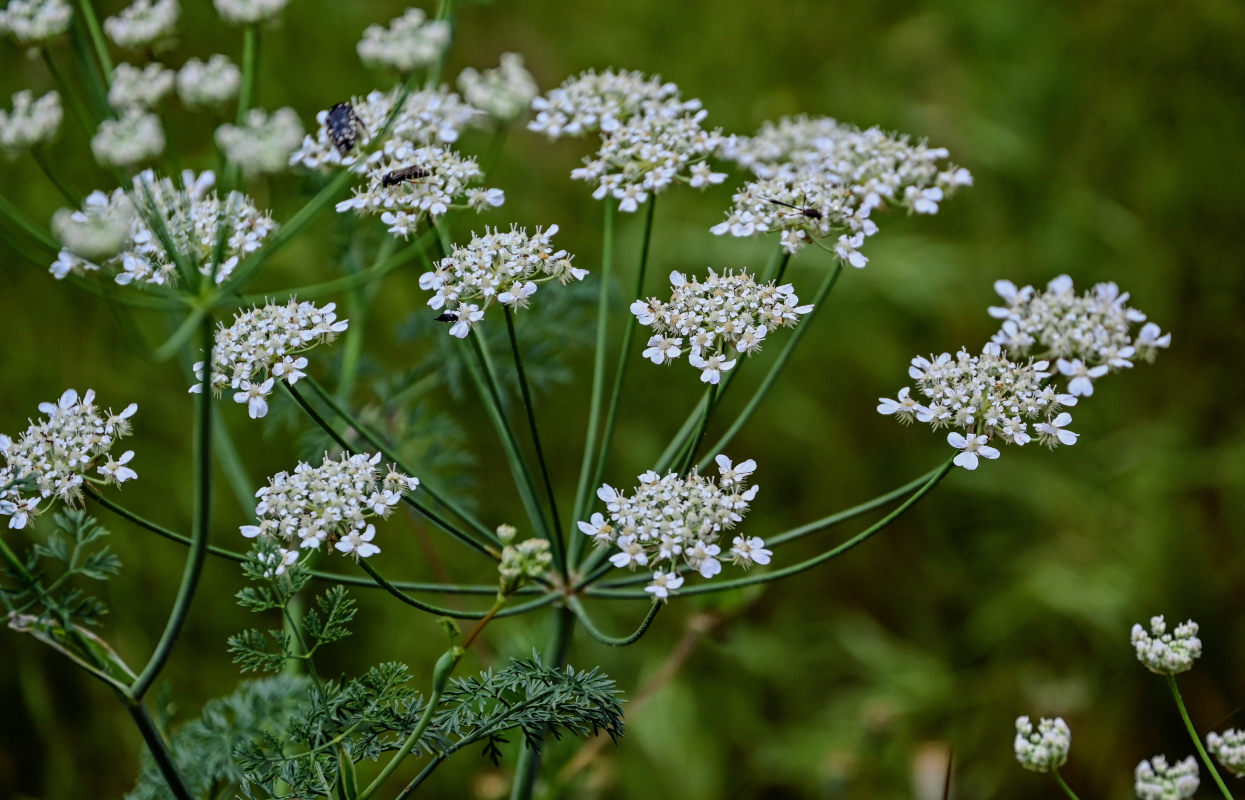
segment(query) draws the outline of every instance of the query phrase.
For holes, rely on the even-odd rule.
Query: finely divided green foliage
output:
[[[69,630],[77,626],[95,626],[108,609],[104,602],[80,588],[74,579],[105,581],[119,573],[122,564],[101,540],[110,533],[84,511],[71,509],[55,514],[55,526],[43,542],[31,546],[24,560],[24,572],[10,566],[5,569],[0,587],[0,595],[11,614],[25,616]]]

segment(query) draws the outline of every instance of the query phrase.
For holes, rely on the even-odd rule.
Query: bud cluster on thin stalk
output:
[[[123,113],[137,113],[153,109],[166,96],[173,91],[176,81],[176,73],[162,64],[153,62],[141,67],[126,63],[117,64],[113,71],[112,82],[108,92],[108,100],[111,107]]]
[[[1157,755],[1139,763],[1135,769],[1134,791],[1139,800],[1183,800],[1194,797],[1200,784],[1199,771],[1195,758],[1191,756],[1169,765],[1165,756]]]
[[[176,24],[180,14],[180,7],[177,0],[137,0],[117,14],[104,20],[103,29],[110,39],[119,47],[129,49],[149,48],[161,41],[173,36],[176,31]]]
[[[290,0],[213,0],[213,4],[220,15],[226,22],[239,25],[252,24],[273,19],[282,12]]]
[[[466,68],[458,75],[457,86],[467,103],[485,113],[494,121],[501,124],[513,122],[528,111],[533,101],[539,94],[539,88],[535,80],[525,67],[523,55],[507,51],[500,56],[500,66],[480,72],[472,68]]]
[[[51,141],[55,136],[62,120],[63,113],[59,94],[52,90],[36,99],[30,91],[23,90],[12,95],[12,110],[0,109],[0,149],[7,157],[12,158],[39,144]]]
[[[1133,625],[1130,638],[1138,660],[1149,670],[1157,674],[1172,675],[1187,671],[1193,667],[1193,662],[1202,655],[1202,643],[1198,635],[1199,625],[1191,619],[1177,625],[1169,632],[1164,617],[1160,615],[1150,618],[1148,630],[1140,624]]]
[[[20,44],[33,47],[42,45],[66,32],[72,23],[73,13],[72,6],[65,0],[10,0],[4,9],[0,10],[0,33],[10,36]]]
[[[122,110],[118,119],[103,119],[91,140],[91,150],[97,162],[102,166],[128,169],[158,158],[165,151],[166,141],[160,118],[155,114],[136,106]]]
[[[288,168],[290,157],[301,144],[305,134],[304,127],[296,111],[288,106],[272,112],[257,108],[250,109],[244,117],[241,125],[226,124],[217,129],[214,135],[215,141],[228,162],[237,166],[248,176],[276,173]]]
[[[359,58],[368,67],[390,68],[404,74],[433,65],[439,61],[449,45],[451,37],[450,23],[445,20],[428,20],[425,13],[417,8],[409,8],[403,15],[392,20],[388,26],[372,25],[367,28],[357,46]]]
[[[499,586],[499,598],[505,598],[511,596],[524,585],[547,575],[553,562],[550,540],[544,538],[534,537],[516,543],[517,530],[513,525],[504,524],[497,527],[497,537],[504,547],[498,564]]]
[[[1206,738],[1207,748],[1214,757],[1228,770],[1239,777],[1245,777],[1245,730],[1228,729],[1221,734],[1216,732],[1209,733]]]
[[[9,517],[8,527],[19,529],[26,526],[30,518],[46,510],[45,500],[57,500],[72,505],[80,505],[84,482],[119,484],[138,477],[128,465],[135,453],[130,449],[115,458],[110,452],[115,441],[132,433],[130,419],[138,409],[134,402],[118,413],[102,410],[94,403],[95,391],[90,389],[81,395],[69,388],[54,402],[43,402],[37,407],[46,417],[31,423],[15,440],[0,433],[0,515]]]
[[[1060,717],[1040,719],[1036,729],[1028,716],[1019,716],[1016,721],[1016,734],[1014,742],[1014,750],[1017,761],[1026,769],[1038,772],[1048,772],[1065,764],[1067,760],[1071,742],[1071,731],[1066,722]]]
[[[213,54],[206,62],[196,58],[189,59],[177,73],[176,84],[178,95],[183,104],[190,108],[210,107],[222,105],[237,96],[241,82],[241,70],[224,54]]]

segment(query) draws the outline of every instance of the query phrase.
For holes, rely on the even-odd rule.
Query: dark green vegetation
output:
[[[1021,771],[1010,755],[1015,715],[1063,714],[1074,732],[1066,778],[1083,797],[1130,798],[1133,764],[1160,751],[1179,758],[1192,751],[1163,685],[1134,662],[1127,629],[1155,613],[1199,620],[1207,654],[1181,685],[1201,730],[1245,726],[1245,435],[1241,417],[1244,277],[1241,231],[1245,9],[1237,2],[1051,4],[1034,2],[675,3],[616,0],[464,6],[449,69],[493,66],[502,50],[521,51],[544,89],[589,66],[656,71],[705,103],[711,123],[742,134],[781,114],[812,113],[907,131],[945,146],[976,178],[933,219],[884,218],[865,271],[847,271],[776,390],[728,454],[757,459],[760,493],[743,530],[765,535],[862,501],[923,473],[950,455],[941,437],[875,414],[876,398],[904,386],[910,356],[980,345],[996,327],[985,311],[995,278],[1038,284],[1067,271],[1081,288],[1114,279],[1174,340],[1156,363],[1106,379],[1075,417],[1079,444],[1056,452],[1010,449],[972,474],[956,471],[914,511],[862,548],[794,580],[732,596],[676,600],[637,647],[615,650],[577,639],[569,660],[580,669],[600,664],[630,699],[627,738],[586,764],[574,760],[578,740],[550,744],[548,780],[576,796],[912,798],[915,768],[940,787],[947,747],[954,747],[959,797],[1055,797],[1050,780]],[[0,429],[11,434],[66,387],[95,388],[105,406],[139,402],[132,440],[139,479],[118,494],[129,507],[174,528],[190,519],[189,372],[174,363],[146,364],[107,306],[35,269],[2,244]],[[109,692],[30,639],[6,631],[0,639],[0,796],[117,797],[134,784],[141,741]],[[400,14],[402,4],[297,0],[262,44],[259,105],[293,105],[309,124],[315,111],[390,81],[359,66],[353,47],[364,26]],[[591,145],[512,132],[495,175],[508,203],[484,220],[465,219],[456,234],[487,224],[560,224],[559,241],[589,270],[599,262],[600,205],[567,175]],[[237,564],[211,559],[192,616],[164,674],[184,720],[237,686],[225,638],[254,623],[232,598],[245,583]],[[103,632],[131,662],[141,663],[157,641],[185,552],[96,509],[125,568],[111,586]],[[522,510],[482,407],[442,368],[412,403],[420,418],[447,411],[465,435],[447,450],[416,438],[409,453],[459,478],[489,522],[520,521]],[[520,337],[564,354],[569,382],[545,384],[537,405],[559,492],[569,502],[580,455],[590,358],[581,312],[564,306],[565,327],[547,316],[559,302],[550,286],[518,320]],[[649,289],[656,294],[668,270],[762,264],[771,245],[709,236],[728,204],[735,177],[705,195],[675,189],[658,203]],[[423,360],[445,334],[427,322],[415,264],[391,274],[370,305],[356,406],[375,404],[376,388]],[[608,481],[624,487],[657,456],[699,393],[689,368],[658,369],[635,359]],[[352,590],[360,605],[351,640],[324,649],[326,674],[400,658],[424,676],[445,642],[438,626],[377,592]],[[288,403],[257,425],[240,405],[220,404],[221,419],[240,442],[254,484],[325,447]],[[493,576],[462,548],[398,514],[382,530],[387,576],[489,582]],[[283,251],[256,292],[338,276],[332,213],[317,236]],[[174,65],[221,50],[238,59],[241,38],[203,3],[186,4]],[[32,162],[4,163],[0,192],[40,221],[63,203]],[[502,781],[487,759],[464,754],[429,781],[427,796],[488,796]],[[112,188],[68,113],[52,156],[75,189]],[[474,656],[503,665],[546,634],[540,616],[495,622]],[[183,162],[206,168],[213,122],[167,103]],[[3,92],[53,86],[40,60],[0,47]],[[212,542],[241,550],[244,514],[222,479]],[[827,257],[809,248],[788,271],[802,297],[815,291]],[[840,528],[775,553],[777,566],[818,552],[849,533]],[[298,190],[303,179],[287,175],[252,187],[260,206]],[[633,268],[641,219],[624,218],[617,256],[624,271]],[[313,352],[310,372],[329,383],[347,342]],[[142,335],[159,342],[168,325],[156,315],[140,318]],[[646,609],[638,603],[607,629],[631,631]],[[770,346],[739,380],[757,380],[778,349]],[[273,211],[279,221],[298,206],[286,198]],[[325,568],[354,569],[334,556]]]

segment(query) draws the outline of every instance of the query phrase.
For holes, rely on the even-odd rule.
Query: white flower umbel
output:
[[[579,529],[601,547],[616,547],[618,551],[609,560],[616,567],[653,569],[653,581],[646,589],[661,601],[671,596],[684,583],[679,571],[686,566],[708,579],[721,572],[721,560],[729,561],[746,568],[754,563],[767,564],[771,555],[760,538],[736,536],[730,553],[722,554],[721,536],[742,520],[759,487],[746,485],[757,465],[751,458],[735,466],[727,456],[717,455],[718,479],[701,477],[695,470],[683,477],[672,472],[661,476],[651,470],[639,476],[640,483],[629,496],[605,483],[596,494],[606,505],[608,520],[600,512],[592,514],[590,520],[577,522]]]
[[[0,32],[9,35],[22,45],[39,46],[64,33],[70,27],[73,12],[70,4],[64,0],[10,0],[4,9],[0,10]]]
[[[1150,618],[1149,632],[1140,624],[1135,624],[1131,631],[1131,638],[1138,660],[1150,671],[1158,674],[1173,675],[1191,669],[1195,660],[1201,656],[1203,646],[1198,635],[1199,625],[1190,619],[1169,631],[1163,615]]]
[[[1213,732],[1207,735],[1206,741],[1208,751],[1227,769],[1238,777],[1245,777],[1245,730],[1228,729],[1221,734]]]
[[[558,232],[558,226],[552,224],[546,231],[539,228],[530,236],[525,229],[512,228],[505,233],[495,229],[482,235],[474,234],[466,246],[453,246],[449,255],[437,262],[434,271],[424,273],[419,280],[420,288],[434,293],[428,304],[431,308],[453,316],[455,321],[449,329],[451,335],[461,338],[466,337],[473,326],[482,319],[486,309],[496,302],[514,309],[526,307],[539,284],[555,279],[565,285],[572,280],[582,280],[588,273],[571,265],[573,257],[564,250],[555,250],[550,238]]]
[[[164,153],[165,139],[160,120],[155,114],[131,110],[124,113],[120,119],[104,119],[91,140],[91,148],[97,162],[106,167],[130,167],[155,158]]]
[[[504,124],[516,120],[527,112],[539,91],[535,80],[525,67],[522,55],[515,53],[503,53],[498,67],[479,72],[471,68],[464,69],[458,77],[457,85],[464,99],[472,106],[486,113],[491,119]]]
[[[987,442],[1021,445],[1031,442],[1030,424],[1042,443],[1051,447],[1074,444],[1078,435],[1065,429],[1072,419],[1062,408],[1075,405],[1078,398],[1060,392],[1046,381],[1052,376],[1045,361],[1014,362],[1005,357],[997,344],[988,343],[979,356],[962,349],[953,356],[949,353],[928,357],[917,357],[912,360],[908,373],[916,382],[916,390],[900,389],[897,399],[879,398],[878,413],[896,416],[905,425],[914,419],[930,424],[934,429],[953,428],[947,442],[962,452],[954,458],[957,465],[969,470],[977,468],[979,458],[996,459],[1000,452]]]
[[[300,145],[304,135],[304,127],[296,111],[288,106],[269,113],[261,109],[249,109],[241,126],[226,124],[217,129],[214,139],[228,161],[240,167],[244,173],[251,176],[263,173],[276,173],[288,168],[290,156]]]
[[[496,188],[470,187],[473,183],[483,178],[483,172],[474,159],[462,156],[450,149],[434,145],[417,147],[404,142],[377,162],[368,174],[367,188],[356,189],[353,197],[337,204],[336,209],[340,214],[351,210],[362,216],[379,214],[391,233],[405,238],[410,236],[424,217],[439,218],[452,208],[470,208],[477,211],[502,205],[505,193]],[[394,177],[413,168],[425,174],[403,178]]]
[[[420,480],[399,473],[392,468],[382,478],[376,469],[382,454],[344,455],[335,461],[326,454],[320,467],[301,461],[291,473],[281,472],[271,477],[268,485],[257,492],[257,524],[240,527],[243,537],[268,539],[278,547],[278,574],[287,566],[297,561],[301,551],[318,550],[323,543],[345,555],[365,559],[381,551],[373,542],[375,530],[369,519],[389,514],[405,493],[415,491]]]
[[[404,74],[430,66],[438,61],[450,43],[451,27],[447,20],[428,20],[425,13],[417,8],[410,8],[401,16],[392,20],[389,26],[373,25],[367,28],[357,46],[358,55],[365,66],[390,68]]]
[[[193,58],[187,61],[178,72],[176,81],[178,96],[187,107],[207,107],[223,104],[236,96],[240,88],[241,73],[238,67],[223,54],[214,54],[205,62]]]
[[[1071,733],[1069,726],[1062,718],[1041,718],[1036,729],[1028,716],[1019,716],[1016,721],[1016,734],[1014,742],[1015,757],[1024,769],[1040,772],[1048,772],[1061,766],[1066,763],[1070,747]]]
[[[149,47],[160,40],[173,35],[180,12],[180,8],[177,0],[136,0],[118,15],[105,19],[103,26],[108,36],[119,47],[132,49]]]
[[[711,229],[714,234],[740,237],[780,230],[783,247],[793,254],[811,241],[834,239],[836,252],[850,265],[862,268],[868,261],[858,249],[877,227],[870,219],[873,210],[892,205],[904,207],[911,213],[932,214],[958,187],[972,184],[969,172],[945,161],[949,152],[876,128],[864,130],[826,118],[795,117],[765,124],[755,137],[732,137],[724,141],[719,152],[759,176],[736,193],[726,220]]]
[[[59,280],[70,273],[83,274],[107,268],[119,284],[140,283],[171,285],[178,281],[177,258],[164,247],[164,239],[148,225],[157,218],[179,256],[190,260],[203,276],[215,275],[217,284],[227,280],[242,257],[259,249],[276,226],[268,215],[259,211],[245,195],[233,191],[223,200],[210,190],[216,179],[211,171],[199,174],[183,171],[180,185],[168,178],[158,178],[149,170],[136,175],[131,192],[116,191],[110,196],[93,192],[81,211],[58,215],[67,234],[62,236],[62,251],[50,270]],[[126,241],[121,251],[109,252],[113,237],[125,220],[130,222]],[[218,244],[223,232],[224,242],[221,262],[217,265]],[[89,245],[89,251],[74,248],[84,244]]]
[[[372,141],[384,130],[399,95],[398,90],[388,92],[372,91],[364,99],[351,98],[350,104],[359,123],[358,142],[345,154],[336,147],[328,126],[329,110],[319,111],[316,117],[318,128],[314,135],[306,136],[301,147],[291,156],[291,164],[322,170],[345,165],[358,173],[368,172],[400,150],[409,150],[410,146],[437,143],[448,144],[457,140],[462,129],[484,118],[482,112],[465,103],[458,95],[442,87],[413,92],[407,96],[391,125],[382,147]]]
[[[1132,367],[1134,358],[1152,362],[1158,350],[1170,346],[1170,334],[1163,334],[1155,323],[1146,323],[1134,336],[1133,327],[1147,320],[1144,313],[1125,304],[1130,294],[1121,292],[1115,282],[1100,283],[1084,294],[1076,295],[1070,276],[1060,275],[1049,282],[1045,290],[1040,292],[1030,285],[1019,289],[1011,281],[999,280],[994,288],[1006,304],[988,309],[991,316],[1003,320],[1002,327],[991,339],[1011,353],[1022,355],[1037,353],[1042,358],[1054,359],[1058,371],[1068,379],[1068,393],[1078,396],[1093,395],[1094,381],[1109,372]]]
[[[571,171],[571,177],[595,186],[593,197],[598,200],[609,196],[618,200],[620,211],[633,212],[652,194],[660,193],[678,181],[702,189],[725,180],[725,173],[712,172],[707,162],[722,140],[721,131],[705,131],[700,124],[707,112],[703,110],[679,116],[649,115],[635,116],[603,135],[602,143],[595,157],[584,159],[584,166]]]
[[[271,304],[240,312],[229,326],[220,325],[215,336],[211,385],[213,393],[218,395],[229,388],[235,402],[247,405],[249,416],[254,419],[264,417],[268,410],[268,399],[278,379],[293,384],[306,375],[302,370],[309,362],[301,354],[322,343],[331,343],[337,335],[347,329],[348,321],[336,319],[334,303],[321,307],[292,299],[284,304]],[[202,391],[204,362],[200,361],[193,368],[197,381],[190,389],[193,394]]]
[[[813,311],[811,305],[800,305],[791,285],[757,284],[753,276],[742,270],[737,273],[729,270],[719,274],[710,269],[708,278],[690,280],[677,270],[669,275],[673,291],[670,301],[661,301],[656,298],[635,301],[630,308],[638,321],[654,330],[643,355],[657,365],[676,360],[686,351],[692,366],[700,370],[702,382],[718,384],[723,373],[734,367],[738,356],[757,352],[770,332],[798,324],[800,317]]]
[[[114,69],[112,83],[108,95],[109,104],[114,108],[122,111],[151,109],[174,88],[177,73],[161,64],[152,62],[143,67],[139,67],[126,63],[118,64]]]
[[[114,441],[131,434],[130,418],[137,410],[137,404],[131,404],[119,413],[101,410],[94,403],[95,393],[91,389],[81,395],[69,388],[54,402],[40,403],[38,408],[46,417],[38,422],[33,421],[16,440],[0,434],[0,515],[9,517],[8,527],[19,529],[25,527],[30,518],[46,510],[45,500],[54,499],[73,505],[80,503],[83,483],[119,484],[138,476],[127,464],[134,456],[131,450],[114,459],[110,454]]]
[[[290,0],[213,0],[214,6],[223,19],[234,24],[251,24],[275,18],[285,7]]]
[[[592,70],[570,78],[558,87],[531,102],[536,115],[528,125],[529,130],[542,133],[553,139],[563,136],[577,136],[596,131],[610,133],[635,116],[646,116],[672,118],[693,114],[702,108],[699,100],[683,101],[675,83],[663,83],[658,75],[650,77],[638,72],[608,70],[599,74]]]
[[[1170,766],[1163,755],[1157,755],[1150,759],[1141,761],[1135,769],[1135,792],[1139,800],[1182,800],[1193,797],[1200,783],[1198,767],[1194,757],[1190,756]]]
[[[35,100],[31,92],[23,90],[12,95],[12,111],[0,110],[0,148],[6,156],[13,157],[27,150],[31,147],[51,140],[55,135],[62,119],[62,109],[59,94],[52,90]]]

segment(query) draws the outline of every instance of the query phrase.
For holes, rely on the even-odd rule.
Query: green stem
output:
[[[25,232],[40,243],[54,251],[58,250],[58,244],[49,231],[34,223],[21,209],[6,198],[0,195],[0,214],[8,218]]]
[[[431,760],[401,792],[395,796],[395,800],[404,800],[410,796],[413,792],[446,758],[442,755],[438,755]]]
[[[510,796],[511,800],[531,800],[532,794],[540,769],[544,747],[538,750],[524,744],[520,751],[515,777]],[[566,607],[556,610],[553,634],[545,653],[545,663],[558,670],[564,665],[574,629],[576,618],[573,612]]]
[[[366,800],[379,789],[398,767],[403,759],[409,754],[426,730],[439,703],[444,687],[435,682],[424,710],[415,728],[403,743],[402,747],[398,750],[372,782],[358,794],[358,800]]]
[[[696,453],[703,441],[709,421],[717,401],[719,388],[719,384],[711,384],[708,399],[695,437],[689,440],[689,447],[677,470],[680,475],[688,472],[695,457]],[[705,462],[709,460],[708,455]]]
[[[100,63],[91,54],[92,46],[89,33],[80,15],[75,15],[70,32],[70,49],[85,87],[86,93],[95,111],[95,118],[99,120],[117,117],[108,99],[111,77],[105,77],[102,72]]]
[[[61,95],[65,98],[88,141],[93,137],[95,127],[94,118],[89,112],[83,102],[63,71],[53,58],[50,51],[45,47],[40,50],[44,61],[60,90]]]
[[[256,504],[254,496],[255,484],[248,474],[246,467],[236,447],[232,436],[217,412],[214,424],[213,434],[216,450],[218,454],[220,465],[240,507],[248,516],[253,515]]]
[[[659,602],[654,602],[646,615],[636,630],[627,636],[619,637],[613,637],[603,633],[596,625],[578,597],[570,596],[567,603],[590,636],[600,642],[609,646],[619,647],[629,645],[639,640],[647,631],[657,614],[664,604]]]
[[[257,24],[247,24],[243,32],[242,76],[235,119],[235,124],[239,126],[243,125],[247,113],[254,101],[258,71],[259,49],[259,36]]]
[[[1210,773],[1222,796],[1227,800],[1233,800],[1233,796],[1226,785],[1205,748],[1199,735],[1192,722],[1176,682],[1174,674],[1166,673],[1165,678],[1178,708],[1180,715],[1202,761]]]
[[[85,24],[96,55],[102,68],[105,79],[111,84],[113,68],[112,62],[107,50],[107,45],[97,17],[91,4],[90,0],[80,0],[80,6],[83,20]]]
[[[547,463],[541,443],[530,389],[526,376],[519,348],[511,309],[504,305],[504,313],[519,385],[528,423],[543,481],[552,518],[552,526],[550,530],[550,542],[556,564],[560,566],[564,579],[569,572],[565,550],[564,533],[561,523],[556,499]]]
[[[436,20],[448,21],[450,25],[451,39],[441,51],[436,61],[428,71],[425,82],[425,88],[435,88],[439,83],[444,67],[445,61],[452,43],[455,26],[452,14],[453,6],[453,0],[441,0],[437,10]]]
[[[1079,800],[1079,798],[1062,777],[1057,768],[1052,768],[1051,771],[1052,776],[1056,782],[1071,800]]]
[[[188,615],[202,570],[207,550],[211,516],[212,453],[212,404],[210,385],[210,370],[205,370],[201,393],[196,398],[194,467],[195,467],[194,523],[192,527],[192,541],[177,596],[163,633],[151,657],[131,687],[130,692],[135,701],[139,701],[150,687],[167,661]],[[214,345],[213,321],[211,315],[205,315],[201,327],[202,347],[205,364],[211,365]]]
[[[138,701],[126,701],[125,705],[150,751],[173,796],[179,800],[195,800],[180,773],[164,738],[144,706]]]

